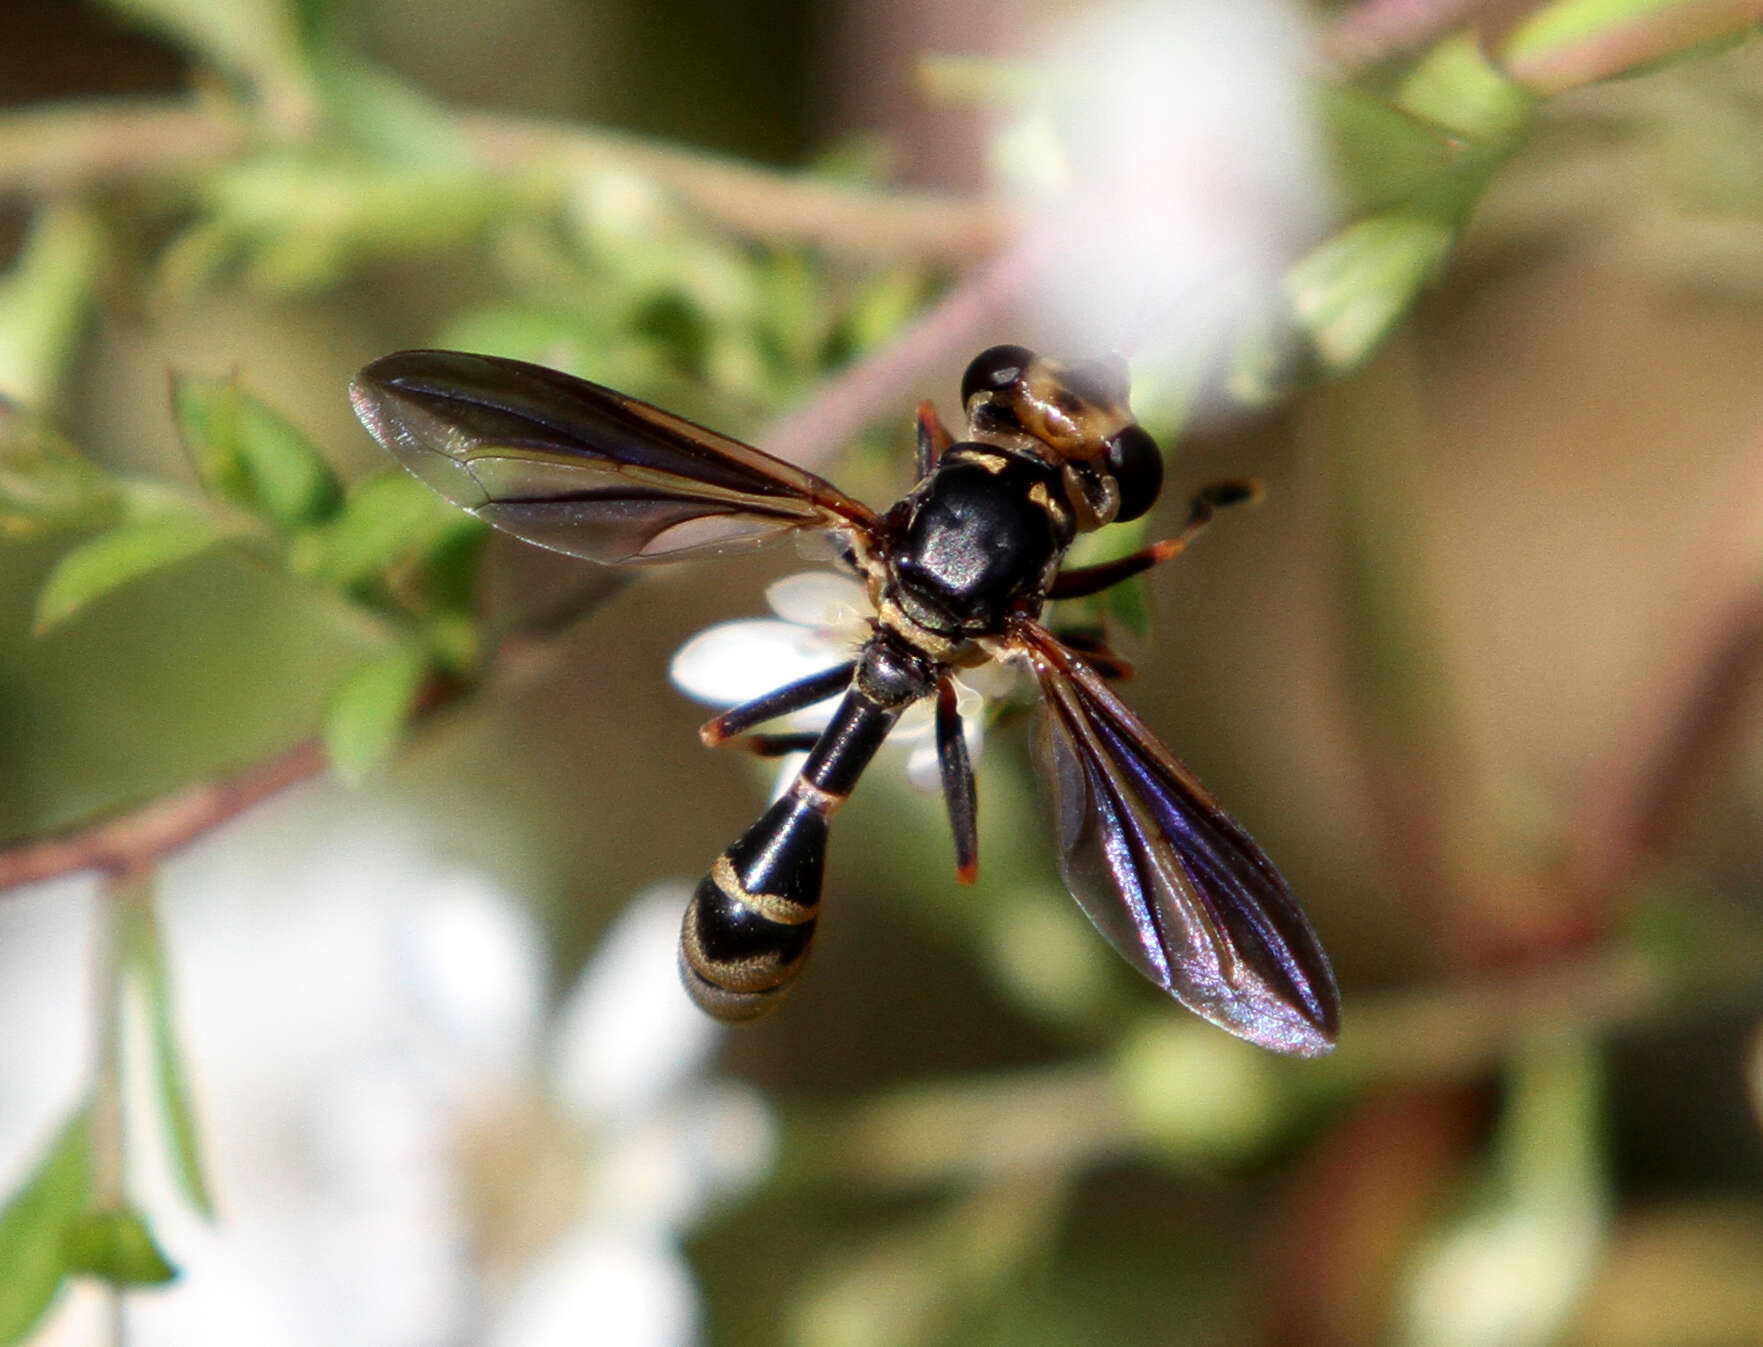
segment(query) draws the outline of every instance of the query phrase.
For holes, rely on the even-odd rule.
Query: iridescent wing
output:
[[[1094,925],[1129,962],[1191,1010],[1227,1031],[1274,1051],[1308,1057],[1331,1051],[1338,1028],[1339,995],[1328,958],[1282,877],[1256,844],[1082,659],[1036,623],[1022,623],[1015,635],[1036,673],[1044,697],[1037,751],[1050,789],[1062,878]]]
[[[798,530],[842,530],[861,544],[875,525],[875,513],[817,476],[735,440],[599,385],[526,362],[450,351],[418,350],[391,354],[367,365],[350,385],[355,413],[377,441],[429,487],[497,528],[544,547],[608,564],[657,562],[746,550]]]

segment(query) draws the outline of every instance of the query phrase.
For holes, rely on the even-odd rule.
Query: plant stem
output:
[[[582,125],[478,112],[448,114],[489,174],[552,172],[562,181],[614,168],[644,174],[678,195],[685,204],[738,234],[763,241],[809,243],[867,258],[912,256],[961,263],[983,256],[999,244],[1005,227],[997,211],[983,200],[855,185],[809,174],[768,168],[692,149]],[[133,181],[182,175],[242,157],[251,148],[247,125],[221,104],[187,99],[120,99],[67,102],[0,115],[0,194],[59,195]]]

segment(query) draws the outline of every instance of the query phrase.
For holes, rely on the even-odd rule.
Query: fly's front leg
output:
[[[1217,509],[1258,498],[1263,494],[1259,483],[1251,479],[1229,479],[1204,486],[1191,500],[1188,519],[1177,534],[1113,561],[1061,572],[1048,590],[1048,598],[1053,600],[1083,597],[1099,592],[1180,554],[1212,520]]]
[[[747,752],[761,758],[775,758],[811,750],[818,741],[819,736],[814,732],[757,734],[738,735],[720,740],[715,746]]]
[[[933,403],[926,399],[920,403],[917,410],[916,426],[917,430],[916,472],[920,479],[930,474],[952,442],[952,437],[942,423]]]
[[[818,736],[765,735],[744,736],[745,731],[755,726],[805,708],[841,692],[850,682],[857,663],[853,661],[796,681],[749,701],[730,708],[700,726],[700,739],[709,747],[729,746],[744,747],[768,756],[772,754],[754,745],[788,744],[775,750],[778,754],[793,751],[800,747],[812,747]]]

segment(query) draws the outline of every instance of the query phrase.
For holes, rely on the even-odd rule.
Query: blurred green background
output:
[[[758,1088],[781,1128],[770,1178],[681,1227],[706,1342],[744,1343],[1763,1343],[1763,778],[1755,690],[1763,617],[1763,55],[1741,7],[1709,33],[1660,6],[1579,7],[1553,31],[1487,20],[1478,49],[1448,23],[1376,39],[1375,11],[1312,12],[1334,212],[1276,294],[1277,361],[1213,351],[1216,397],[1154,399],[1146,418],[1171,448],[1163,529],[1191,485],[1224,475],[1261,477],[1266,503],[1222,518],[1193,553],[1150,577],[1129,700],[1278,860],[1332,954],[1346,1001],[1340,1050],[1321,1064],[1266,1059],[1181,1014],[1116,962],[1060,890],[1020,727],[999,727],[981,763],[981,883],[957,888],[940,807],[880,765],[838,822],[816,958],[782,1014],[724,1044],[719,1072]],[[980,309],[949,359],[918,317],[971,292],[1012,228],[984,188],[1021,90],[1057,79],[1018,42],[1050,16],[1026,7],[771,4],[118,2],[0,8],[0,389],[13,399],[3,471],[30,475],[50,423],[106,474],[201,496],[167,393],[172,374],[227,378],[288,420],[347,485],[386,467],[345,400],[352,372],[390,349],[441,344],[540,358],[755,438],[853,369],[884,414],[815,453],[815,467],[877,504],[906,488],[915,400],[952,407],[971,350],[1047,333],[1025,292]],[[426,515],[361,573],[334,581],[335,519],[216,525],[218,541],[116,588],[38,636],[33,615],[56,564],[115,515],[47,520],[15,502],[0,544],[0,837],[10,851],[264,761],[337,726],[338,687],[384,652],[419,649],[448,699],[381,751],[356,739],[358,785],[330,781],[304,849],[323,851],[325,818],[392,817],[435,853],[484,875],[541,922],[557,1001],[629,896],[660,880],[689,881],[761,808],[769,772],[698,746],[700,709],[666,682],[671,651],[710,622],[761,613],[763,586],[803,564],[785,554],[617,577],[498,538],[460,540]],[[46,1117],[3,1158],[18,1191],[53,1127]],[[1529,59],[1520,43],[1627,54],[1615,67]],[[194,1031],[184,1053],[202,1123],[202,1053]],[[462,1218],[488,1248],[493,1198]],[[505,661],[494,633],[536,638]],[[895,229],[881,203],[923,211]]]

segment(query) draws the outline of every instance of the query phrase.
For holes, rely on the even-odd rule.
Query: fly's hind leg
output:
[[[977,879],[977,790],[951,678],[946,676],[937,684],[936,741],[941,781],[955,844],[957,881],[969,885]]]

